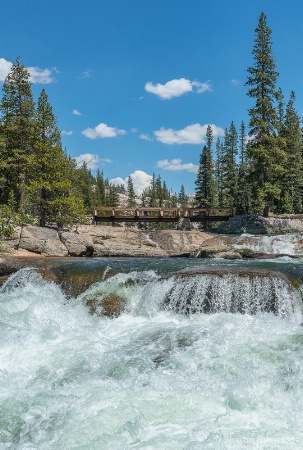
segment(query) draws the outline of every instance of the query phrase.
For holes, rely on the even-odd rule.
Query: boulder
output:
[[[93,256],[99,257],[118,256],[122,257],[126,256],[139,257],[152,257],[156,256],[161,257],[168,256],[168,253],[159,247],[157,243],[152,241],[149,235],[135,228],[121,227],[97,226],[80,226],[76,229],[78,234],[91,240],[93,244]]]
[[[86,306],[88,306],[91,314],[105,315],[109,317],[116,317],[120,315],[124,310],[125,304],[125,300],[118,295],[114,293],[110,293],[103,296],[97,296],[86,301]]]
[[[158,230],[150,232],[150,236],[153,241],[157,243],[160,248],[166,251],[169,256],[189,256],[193,252],[198,249],[208,240],[212,237],[208,234],[197,230],[186,231],[176,230]]]
[[[67,232],[59,232],[59,236],[61,241],[67,249],[70,256],[92,256],[93,252],[93,242],[91,238],[86,236],[81,235],[77,233]]]
[[[4,249],[8,251],[13,250],[18,248],[21,234],[21,227],[19,226],[15,228],[13,235],[9,238],[4,238],[2,242]]]
[[[30,225],[27,225],[22,227],[20,239],[19,244],[19,248],[31,251],[36,253],[43,254],[47,256],[68,256],[68,251],[64,244],[60,241],[59,236],[57,231],[53,229],[42,227],[38,227]]]
[[[230,234],[236,234],[234,235],[245,233],[256,235],[278,235],[292,233],[303,233],[303,215],[273,215],[268,217],[264,217],[261,215],[255,215],[251,214],[249,215],[241,215],[230,218],[227,222],[222,223],[216,230],[217,233]]]

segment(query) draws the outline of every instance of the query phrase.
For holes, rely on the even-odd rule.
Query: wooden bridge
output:
[[[177,222],[182,218],[188,219],[191,222],[201,222],[224,221],[228,221],[230,217],[234,217],[236,213],[235,208],[224,207],[188,208],[163,208],[157,207],[149,208],[139,207],[141,208],[115,207],[96,207],[94,210],[94,218],[96,223],[101,222]]]

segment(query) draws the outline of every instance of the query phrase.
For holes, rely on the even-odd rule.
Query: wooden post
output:
[[[265,205],[263,212],[263,216],[265,217],[269,217],[269,205]]]

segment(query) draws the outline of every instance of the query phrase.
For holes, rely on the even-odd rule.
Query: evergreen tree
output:
[[[142,193],[141,196],[141,206],[143,207],[147,207],[148,205],[149,189],[150,188],[145,188]]]
[[[255,105],[249,109],[250,122],[249,123],[250,129],[249,134],[252,138],[247,149],[252,164],[250,177],[252,185],[255,205],[255,209],[263,208],[266,202],[274,206],[280,195],[280,190],[278,181],[283,174],[283,164],[285,160],[284,142],[277,136],[278,120],[275,105],[275,101],[277,96],[276,85],[278,74],[272,52],[271,31],[267,24],[265,13],[262,12],[259,19],[253,51],[254,61],[254,66],[248,68],[249,75],[246,84],[249,88],[247,94],[250,98],[255,99]]]
[[[244,122],[242,121],[240,129],[240,134],[239,138],[240,146],[240,158],[238,172],[237,192],[235,204],[238,214],[249,214],[251,207],[251,191],[249,182],[248,177],[249,169],[249,165],[247,155],[246,134],[246,130]]]
[[[163,196],[162,183],[161,177],[159,174],[156,179],[155,187],[156,193],[157,202],[157,206],[162,207],[163,205],[163,200],[164,200]]]
[[[118,207],[120,203],[118,190],[117,186],[113,185],[112,183],[108,183],[108,186],[106,196],[106,204],[109,206]]]
[[[90,170],[89,170],[85,161],[83,161],[82,166],[78,168],[76,172],[77,184],[77,188],[80,195],[82,199],[86,213],[90,214],[95,205],[96,201],[95,188],[96,190],[96,181],[93,176]]]
[[[98,194],[99,194],[96,201],[97,202],[96,206],[105,206],[105,187],[103,171],[102,173],[98,167],[96,174],[96,185],[98,190]]]
[[[180,191],[178,195],[178,202],[182,208],[185,208],[187,206],[188,200],[188,196],[186,195],[184,186],[182,183],[180,190]]]
[[[40,226],[45,226],[47,222],[56,222],[61,225],[83,218],[83,206],[81,201],[73,190],[72,181],[73,177],[71,174],[72,167],[67,156],[62,150],[60,133],[57,126],[57,120],[54,115],[45,90],[43,89],[39,97],[35,118],[34,133],[31,148],[31,153],[28,157],[28,161],[30,168],[27,181],[26,190],[27,194],[26,207],[32,216],[38,216]]]
[[[17,58],[5,80],[3,86],[3,95],[0,106],[0,110],[2,114],[1,121],[1,131],[5,140],[5,145],[1,149],[0,159],[5,161],[5,166],[1,168],[1,176],[5,181],[3,196],[7,203],[10,192],[14,192],[14,196],[16,200],[17,210],[22,209],[25,195],[25,188],[30,167],[29,168],[28,159],[31,152],[31,145],[33,129],[34,107],[34,103],[31,88],[31,84],[29,80],[30,74]]]
[[[149,207],[156,207],[157,205],[157,197],[156,182],[156,178],[154,173],[153,173],[150,185],[150,187],[149,192],[150,190],[149,197],[150,197],[149,202]]]
[[[277,110],[278,128],[280,133],[283,132],[285,116],[285,109],[284,96],[280,87],[277,91],[276,97],[277,101]]]
[[[286,110],[283,134],[286,142],[287,162],[285,169],[285,175],[282,182],[281,209],[283,213],[302,213],[302,201],[303,179],[303,165],[302,154],[303,150],[302,139],[301,120],[295,108],[295,93],[291,92],[290,100],[287,105]]]
[[[162,188],[162,193],[163,201],[167,202],[168,200],[169,202],[170,194],[165,181],[163,181]]]
[[[216,142],[216,153],[215,174],[215,178],[217,187],[216,188],[218,195],[218,206],[224,206],[223,197],[223,145],[220,140],[219,137]]]
[[[196,181],[195,182],[196,186],[195,191],[195,201],[197,205],[204,206],[215,206],[217,198],[216,187],[216,183],[214,175],[215,171],[214,166],[212,155],[212,146],[213,138],[212,129],[210,125],[208,125],[206,133],[206,144],[203,148],[199,160],[199,167]]]
[[[135,207],[136,205],[136,200],[135,193],[131,176],[128,177],[127,188],[127,205],[130,207]]]
[[[215,202],[215,190],[214,167],[212,157],[212,155],[208,147],[205,145],[200,156],[199,163],[199,167],[196,181],[195,182],[196,186],[195,191],[195,201],[198,206],[204,207],[213,206]]]
[[[223,148],[222,167],[222,194],[223,202],[224,206],[234,206],[236,199],[237,194],[238,170],[236,160],[236,156],[238,153],[238,135],[235,127],[234,122],[232,122],[229,131],[225,129],[225,135]]]

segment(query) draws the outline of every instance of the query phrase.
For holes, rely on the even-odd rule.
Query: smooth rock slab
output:
[[[92,256],[93,252],[93,240],[89,237],[70,232],[59,232],[59,234],[61,241],[67,249],[70,256]]]
[[[31,251],[36,253],[43,254],[49,256],[68,256],[68,251],[64,244],[60,241],[59,236],[57,231],[49,228],[28,225],[22,227],[20,240],[19,243],[19,248]]]

